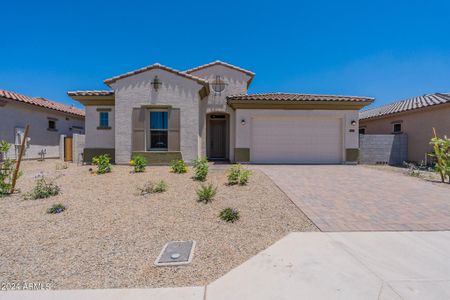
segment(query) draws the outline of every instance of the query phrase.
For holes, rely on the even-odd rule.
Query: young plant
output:
[[[429,143],[433,145],[433,154],[429,154],[436,159],[435,166],[434,165],[435,172],[439,173],[443,183],[448,176],[450,182],[450,141],[445,135],[443,138],[438,138],[436,134],[435,130],[433,127],[434,136]]]
[[[154,183],[150,181],[145,183],[143,187],[142,188],[138,187],[138,189],[139,195],[143,196],[148,194],[157,193],[162,193],[166,191],[168,187],[165,181],[163,180],[161,180],[155,184]]]
[[[168,186],[167,185],[165,181],[164,180],[160,180],[158,183],[157,182],[153,188],[153,192],[156,193],[162,193],[166,191],[167,191]]]
[[[239,164],[234,164],[228,171],[228,177],[227,175],[229,185],[234,185],[238,184],[241,185],[245,185],[248,183],[251,173],[251,171],[244,168]]]
[[[203,159],[198,159],[193,162],[193,164],[195,171],[194,179],[200,181],[205,181],[206,178],[209,170],[208,162],[206,158],[201,158]]]
[[[134,155],[130,161],[129,164],[134,167],[134,172],[136,173],[140,172],[144,172],[146,167],[147,161],[145,157],[141,155]]]
[[[108,154],[104,154],[102,155],[101,155],[93,157],[92,162],[93,164],[97,166],[97,174],[103,174],[111,172],[112,166],[110,162],[111,158]]]
[[[174,160],[170,162],[170,167],[172,171],[173,172],[179,174],[186,173],[187,171],[187,167],[184,161],[182,160]]]
[[[52,214],[57,214],[62,212],[66,210],[66,208],[63,204],[59,203],[60,204],[55,204],[51,206],[48,210],[47,208],[47,213]]]
[[[60,192],[60,188],[57,184],[52,181],[48,181],[43,175],[38,175],[35,187],[30,192],[25,195],[25,199],[32,199],[34,200],[47,198],[58,195]]]
[[[13,176],[15,168],[15,160],[9,159],[7,157],[7,153],[10,148],[10,144],[2,140],[0,143],[0,197],[2,197],[10,194],[11,192]],[[22,174],[19,172],[18,177]]]
[[[228,222],[234,223],[235,221],[239,220],[240,216],[240,215],[238,210],[234,208],[224,208],[220,213],[220,218],[225,221]]]
[[[210,183],[211,184],[205,185],[202,184],[200,188],[196,190],[196,191],[198,198],[197,202],[202,202],[207,203],[213,200],[214,196],[216,195],[217,189],[214,185]]]

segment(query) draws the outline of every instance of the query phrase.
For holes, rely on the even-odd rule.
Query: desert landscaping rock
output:
[[[0,282],[15,282],[20,281],[50,283],[53,289],[198,286],[210,283],[292,231],[318,231],[315,226],[266,175],[255,169],[248,186],[226,186],[226,170],[212,168],[206,182],[218,185],[218,192],[213,202],[206,204],[197,203],[195,190],[199,184],[192,179],[192,170],[185,174],[171,174],[168,167],[148,167],[145,173],[130,174],[130,166],[113,166],[112,173],[101,175],[90,175],[89,166],[77,166],[70,163],[68,169],[56,170],[56,159],[43,162],[27,161],[23,163],[24,176],[19,179],[18,186],[23,194],[33,187],[34,179],[26,174],[35,174],[41,171],[56,179],[61,188],[61,194],[47,199],[35,200],[23,200],[21,193],[0,199]],[[190,265],[163,268],[154,266],[155,259],[168,241],[196,240],[195,258]],[[166,193],[137,196],[136,189],[148,181],[156,182],[162,179],[168,183],[168,189]],[[219,219],[219,212],[226,207],[238,207],[242,218],[236,223],[226,223]],[[70,208],[62,214],[52,215],[46,214],[46,209],[55,203],[62,203]]]

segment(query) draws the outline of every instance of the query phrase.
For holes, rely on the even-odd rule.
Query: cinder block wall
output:
[[[384,135],[372,134],[360,135],[359,142],[360,140],[360,153],[359,162],[365,164],[377,164],[384,163],[392,165],[401,165],[408,157],[408,139],[406,134],[388,134]]]

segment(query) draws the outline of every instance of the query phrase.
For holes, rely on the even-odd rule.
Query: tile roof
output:
[[[69,91],[67,94],[70,96],[107,96],[114,95],[114,91],[112,90],[87,90],[83,91]]]
[[[105,84],[109,85],[115,82],[120,79],[124,78],[144,72],[153,69],[159,69],[167,71],[186,78],[189,79],[193,80],[208,87],[208,82],[205,80],[187,73],[179,71],[169,67],[162,65],[158,63],[155,63],[155,64],[138,69],[137,70],[126,73],[104,80]]]
[[[357,102],[373,102],[375,98],[365,97],[350,96],[330,95],[307,94],[287,93],[259,93],[257,94],[251,94],[233,95],[227,97],[228,101],[238,100],[253,101],[284,101],[288,102],[297,101],[334,101]]]
[[[245,73],[250,76],[252,77],[255,76],[255,73],[245,69],[226,63],[219,60],[216,60],[216,61],[206,64],[200,66],[184,71],[185,73],[189,74],[202,69],[210,67],[210,66],[219,65],[225,66],[232,69]]]
[[[411,98],[399,101],[386,105],[366,110],[360,112],[359,117],[360,120],[380,117],[408,111],[414,110],[437,105],[441,104],[450,103],[450,94],[438,93],[433,93],[435,94],[430,94]]]
[[[0,98],[3,98],[20,102],[37,106],[65,113],[85,117],[85,111],[81,109],[76,108],[72,106],[49,100],[45,98],[39,97],[32,97],[0,89]]]

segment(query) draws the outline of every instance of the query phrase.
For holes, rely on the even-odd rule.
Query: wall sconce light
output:
[[[246,123],[246,120],[244,119],[241,120],[241,124],[243,127]]]
[[[160,87],[161,87],[162,83],[159,79],[158,76],[155,76],[152,82],[151,83],[151,84],[156,92],[157,92]]]
[[[354,120],[352,120],[351,123],[352,126],[355,126],[356,125],[356,121]]]

